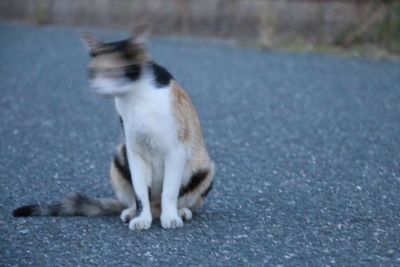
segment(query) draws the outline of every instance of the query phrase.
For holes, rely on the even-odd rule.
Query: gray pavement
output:
[[[57,201],[75,190],[93,196],[112,196],[107,173],[115,145],[122,140],[118,122],[111,100],[92,95],[87,88],[85,64],[89,58],[79,38],[79,30],[70,28],[15,26],[2,24],[0,32],[0,266],[76,266],[189,265],[230,266],[234,265],[299,266],[400,266],[400,62],[353,59],[311,54],[287,54],[239,48],[223,44],[168,38],[154,38],[151,48],[156,61],[169,69],[192,97],[200,115],[208,148],[217,165],[216,183],[207,203],[194,215],[194,219],[180,230],[163,230],[157,220],[149,231],[133,232],[117,218],[51,217],[12,218],[11,213],[14,208],[28,203]],[[97,32],[102,36],[112,39],[121,37],[124,33]]]

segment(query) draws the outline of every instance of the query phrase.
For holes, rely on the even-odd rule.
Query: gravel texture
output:
[[[19,26],[3,24],[0,28],[0,251],[0,266],[69,266],[196,265],[369,266],[400,266],[400,62],[352,59],[312,54],[288,54],[239,48],[225,44],[172,38],[154,38],[151,47],[155,61],[168,68],[192,97],[200,115],[208,148],[217,165],[216,185],[204,207],[194,214],[194,219],[179,230],[163,230],[157,220],[149,231],[140,232],[132,231],[116,217],[85,218],[81,217],[47,217],[13,218],[10,212],[19,205],[59,200],[69,193],[77,191],[93,196],[112,196],[108,180],[108,166],[115,147],[122,137],[112,101],[91,94],[87,88],[85,65],[89,59],[79,36],[81,30],[69,28]],[[93,31],[111,40],[123,37],[123,33]]]

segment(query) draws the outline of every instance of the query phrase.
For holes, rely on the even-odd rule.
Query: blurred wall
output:
[[[358,40],[387,15],[391,1],[383,1],[331,0],[327,1],[309,0],[302,1],[298,0],[0,0],[0,19],[40,24],[83,25],[81,26],[112,27],[127,29],[137,21],[144,19],[153,24],[153,31],[157,34],[177,34],[231,38],[239,40],[256,41],[268,46],[300,39],[310,42],[333,44],[345,44]]]

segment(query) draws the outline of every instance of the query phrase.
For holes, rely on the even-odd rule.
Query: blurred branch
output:
[[[190,28],[190,11],[188,3],[188,0],[178,0],[178,5],[180,17],[180,29],[181,33],[188,33]]]
[[[360,37],[364,34],[371,30],[372,28],[375,24],[383,19],[387,13],[389,7],[385,4],[383,4],[383,1],[379,1],[378,4],[379,8],[372,7],[372,9],[371,13],[367,15],[363,23],[362,23],[352,32],[345,37],[342,43],[344,46],[348,46],[352,44]],[[387,2],[389,1],[384,1]]]

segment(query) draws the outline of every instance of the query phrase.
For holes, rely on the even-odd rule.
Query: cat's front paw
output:
[[[129,222],[129,228],[132,230],[145,230],[149,229],[151,225],[152,219],[151,217],[141,215],[133,219]]]
[[[121,220],[125,223],[128,223],[135,217],[136,213],[136,209],[131,207],[129,208],[127,208],[122,211],[120,216]]]
[[[160,220],[161,220],[161,224],[164,229],[174,229],[179,228],[183,226],[183,220],[177,215],[168,215],[162,214]]]

